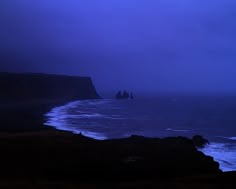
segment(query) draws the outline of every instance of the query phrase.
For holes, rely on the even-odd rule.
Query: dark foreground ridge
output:
[[[184,137],[154,138],[147,138],[139,136],[132,136],[129,138],[123,139],[99,141],[79,135],[75,135],[71,133],[58,131],[45,131],[43,132],[8,134],[0,135],[0,147],[1,151],[0,162],[0,188],[100,188],[166,188],[179,188],[183,189],[188,188],[234,188],[236,176],[235,172],[227,173],[222,173],[219,169],[219,165],[210,157],[196,150],[192,140]]]
[[[172,178],[178,176],[190,176],[210,174],[220,174],[219,165],[210,157],[205,155],[197,150],[193,144],[192,140],[184,137],[154,138],[147,138],[139,136],[132,136],[129,138],[123,139],[99,141],[79,135],[75,135],[63,132],[55,132],[23,134],[4,136],[0,137],[1,141],[0,147],[1,151],[1,160],[0,164],[1,170],[0,174],[2,178],[6,177],[29,178],[27,177],[57,180],[121,180],[154,179],[165,178]]]

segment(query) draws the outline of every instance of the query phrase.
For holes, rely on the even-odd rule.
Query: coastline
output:
[[[52,109],[46,116],[48,118],[46,124],[59,130],[70,131],[76,134],[82,133],[85,136],[100,140],[113,139],[126,138],[132,135],[139,135],[143,133],[145,137],[149,137],[153,138],[157,137],[162,138],[173,136],[183,136],[191,138],[199,133],[210,141],[210,144],[206,146],[202,149],[198,149],[206,155],[212,156],[220,165],[220,169],[223,171],[232,171],[236,170],[236,163],[234,159],[236,146],[232,141],[224,139],[218,140],[219,137],[215,137],[214,132],[204,133],[199,127],[197,132],[191,132],[191,128],[184,127],[187,129],[185,130],[178,129],[181,123],[177,123],[175,129],[160,127],[160,124],[165,125],[165,122],[147,122],[139,121],[143,124],[138,124],[128,120],[128,115],[134,119],[141,120],[141,116],[146,114],[130,115],[136,110],[130,109],[134,106],[138,108],[139,100],[129,101],[121,101],[113,99],[102,99],[100,100],[95,100],[75,101],[68,103],[63,106],[59,106]],[[120,111],[125,102],[126,109],[124,114],[124,110]],[[154,123],[159,126],[157,129],[153,127]],[[100,130],[96,125],[97,124],[102,126]],[[152,133],[146,132],[152,128]],[[149,98],[144,102],[150,103]],[[148,110],[144,108],[147,115],[148,114]],[[136,127],[139,132],[135,133]],[[159,105],[161,110],[164,107]],[[119,109],[119,111],[114,111],[114,109]],[[146,118],[151,120],[152,117]],[[78,117],[76,116],[79,111]],[[128,125],[126,127],[122,125]],[[157,100],[161,101],[162,99]],[[87,118],[91,118],[91,120]],[[173,123],[172,126],[174,128]]]
[[[235,186],[236,172],[222,173],[219,169],[219,164],[213,160],[213,158],[205,155],[197,150],[192,140],[184,137],[150,138],[135,136],[123,139],[119,139],[99,141],[79,134],[57,130],[52,127],[48,127],[44,125],[45,120],[44,115],[55,106],[59,106],[74,100],[81,100],[87,98],[68,97],[60,98],[56,98],[56,93],[54,98],[32,98],[24,101],[8,100],[1,100],[0,107],[0,146],[1,152],[0,161],[1,170],[0,177],[0,187],[3,188],[30,188],[34,187],[41,188],[57,188],[60,186],[75,188],[79,186],[82,188],[93,188],[97,186],[104,188],[118,187],[119,188],[126,188],[130,187],[135,188],[158,187],[171,188],[175,187],[184,188],[198,188],[204,186],[217,186],[220,184],[225,187],[230,187]],[[17,93],[13,85],[11,94]],[[99,98],[95,93],[91,95]]]
[[[44,121],[45,121],[44,114],[51,110],[52,108],[56,106],[65,104],[68,100],[56,100],[54,101],[50,100],[48,101],[24,102],[18,103],[10,102],[6,103],[6,101],[0,108],[0,116],[1,114],[0,120],[2,124],[1,123],[0,130],[2,132],[7,132],[11,133],[18,132],[30,132],[35,131],[54,130],[53,128],[49,128],[43,125]]]
[[[194,187],[197,182],[199,186],[213,185],[211,180],[217,178],[219,183],[232,186],[233,181],[236,177],[236,172],[229,172],[223,173],[210,166],[217,166],[212,159],[197,151],[189,139],[185,138],[172,137],[161,139],[152,139],[136,136],[124,139],[117,139],[100,141],[69,132],[61,131],[43,125],[44,120],[43,115],[53,107],[67,103],[63,101],[52,102],[30,103],[23,106],[19,106],[14,109],[12,107],[4,113],[13,119],[7,124],[13,126],[10,130],[1,130],[0,136],[2,153],[1,162],[8,162],[7,167],[3,164],[2,167],[2,173],[0,176],[0,185],[10,179],[16,181],[16,185],[13,184],[14,187],[18,184],[17,180],[21,180],[21,184],[27,183],[33,179],[38,179],[46,185],[67,185],[72,183],[76,186],[80,183],[84,183],[87,189],[86,183],[92,183],[107,188],[119,184],[121,188],[126,188],[127,184],[131,183],[134,188],[143,188],[139,186],[163,186],[172,188],[174,184],[184,188],[184,183],[188,183],[188,188]],[[144,161],[136,153],[143,153],[149,159]],[[129,154],[123,158],[121,163],[119,157],[122,154]],[[14,116],[21,117],[21,119],[14,119]],[[202,158],[206,160],[205,164],[201,161]],[[23,116],[27,114],[31,119]],[[14,162],[15,157],[18,157],[16,162]],[[5,122],[1,122],[1,129],[3,124]],[[136,161],[141,161],[137,165]],[[36,166],[38,163],[40,167]],[[163,170],[159,172],[156,170]],[[36,175],[31,173],[37,173]],[[179,156],[175,155],[182,154]]]

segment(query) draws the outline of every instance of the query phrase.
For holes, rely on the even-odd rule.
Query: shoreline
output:
[[[0,121],[2,123],[0,127],[0,136],[18,136],[33,135],[43,133],[47,134],[48,132],[52,134],[53,132],[58,133],[69,133],[73,135],[81,135],[81,133],[76,133],[72,131],[68,130],[59,129],[53,126],[44,124],[46,120],[45,115],[49,112],[54,108],[65,105],[72,102],[84,100],[98,100],[96,99],[74,99],[69,101],[67,100],[51,100],[35,102],[13,103],[5,103],[4,106],[1,106],[0,113],[1,116]],[[110,141],[127,139],[131,137],[119,138],[110,138],[102,139],[102,141]],[[161,139],[169,138],[167,137],[144,137],[151,140],[156,138]],[[83,136],[96,141],[101,141],[90,136]],[[206,151],[203,149],[199,149],[199,151],[204,153]],[[6,121],[1,119],[9,118],[7,122],[3,122]],[[223,171],[225,172],[236,171],[236,170]],[[206,153],[205,153],[205,155],[211,155]],[[27,117],[23,116],[27,114]]]
[[[189,184],[187,188],[195,187],[196,183],[200,186],[212,185],[211,180],[217,178],[219,183],[231,186],[236,177],[236,172],[220,172],[217,167],[217,163],[213,162],[213,159],[196,150],[192,143],[189,139],[182,137],[157,138],[153,139],[139,136],[135,136],[123,139],[116,139],[100,141],[77,134],[58,130],[52,127],[43,126],[43,115],[49,111],[52,107],[63,105],[69,101],[59,100],[56,102],[24,103],[23,106],[17,106],[13,109],[14,104],[8,104],[9,109],[0,110],[1,115],[3,113],[12,119],[5,119],[5,125],[13,127],[4,131],[4,121],[2,116],[0,120],[2,124],[0,130],[2,172],[0,175],[0,186],[9,180],[14,180],[14,184],[7,184],[13,187],[18,186],[18,180],[23,185],[29,185],[29,180],[38,180],[36,186],[43,184],[53,186],[58,184],[67,186],[69,184],[75,185],[76,187],[82,183],[92,183],[107,188],[119,185],[125,189],[129,182],[135,188],[142,188],[145,186],[164,186],[172,188],[173,184],[185,189],[185,183]],[[14,160],[17,156],[17,161]]]
[[[44,130],[55,130],[55,129],[47,127],[44,125],[45,119],[44,115],[48,112],[53,108],[57,106],[62,106],[70,101],[69,99],[60,99],[56,100],[43,100],[28,102],[29,101],[23,102],[7,102],[9,103],[4,102],[4,104],[0,102],[0,116],[1,114],[0,121],[1,121],[0,132],[9,132],[11,133],[18,132],[43,131]]]
[[[48,113],[50,114],[48,120],[49,120],[48,125],[48,126],[59,130],[71,132],[77,134],[81,133],[83,135],[94,139],[101,140],[120,139],[127,138],[130,136],[118,137],[110,138],[110,137],[99,133],[89,132],[82,128],[83,129],[77,129],[76,125],[73,126],[75,127],[65,127],[60,122],[58,118],[59,115],[62,115],[62,117],[66,116],[68,114],[61,113],[65,111],[67,112],[66,109],[70,108],[74,109],[74,104],[80,105],[84,103],[82,102],[73,101],[73,102],[66,103],[65,105],[57,107],[55,107]],[[211,144],[202,149],[198,149],[207,155],[212,156],[219,164],[220,162],[220,167],[224,172],[229,171],[235,171],[236,169],[235,167],[236,163],[232,158],[233,157],[231,153],[234,151],[236,146],[234,147],[233,148],[233,143],[231,143],[232,147],[226,147],[230,145],[226,141],[218,142],[215,141],[211,139],[209,139]],[[169,137],[174,135],[166,135],[167,136],[156,136],[157,139],[158,138],[164,138]],[[189,134],[188,138],[190,138],[195,135],[190,136]],[[224,157],[222,157],[222,152],[224,152]],[[179,135],[175,135],[176,136],[182,136],[181,134]],[[105,102],[108,99],[104,99]],[[89,105],[92,102],[88,102]],[[93,112],[94,115],[97,112]],[[150,136],[145,137],[150,138]],[[155,138],[156,137],[151,137],[151,138]],[[86,115],[89,114],[88,112]],[[100,100],[99,103],[100,105]],[[232,151],[229,150],[231,149]]]

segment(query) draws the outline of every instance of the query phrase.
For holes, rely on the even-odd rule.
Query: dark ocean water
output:
[[[71,131],[75,133],[81,133],[87,136],[98,139],[122,138],[132,135],[140,135],[150,137],[184,136],[191,137],[196,134],[200,134],[206,138],[211,142],[207,147],[201,150],[206,154],[213,156],[220,164],[222,170],[227,171],[232,170],[236,170],[236,97],[159,97],[161,98],[128,100],[115,100],[111,99],[95,100],[87,100],[71,102],[63,106],[56,107],[46,114],[47,120],[46,125],[52,126],[58,129]]]

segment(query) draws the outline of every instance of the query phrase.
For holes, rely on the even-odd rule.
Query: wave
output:
[[[231,140],[236,140],[236,137],[226,137]]]
[[[221,136],[217,136],[215,137],[228,140],[235,141],[236,141],[236,137],[231,137]]]
[[[189,102],[178,100],[159,99],[151,100],[120,101],[108,99],[108,100],[101,99],[99,100],[86,100],[76,101],[68,103],[63,106],[53,108],[50,112],[46,114],[47,121],[44,125],[55,127],[56,129],[70,131],[74,133],[81,133],[86,136],[101,140],[115,138],[123,138],[135,134],[150,137],[164,137],[180,135],[182,136],[191,137],[196,134],[200,134],[208,138],[211,142],[215,142],[203,149],[203,152],[215,158],[220,164],[220,166],[223,171],[236,170],[236,141],[236,137],[230,135],[236,132],[236,129],[231,126],[236,123],[236,119],[234,115],[231,111],[231,103],[223,108],[221,106],[215,109],[215,103],[211,104],[208,100],[206,104],[201,105],[198,103]],[[231,120],[230,125],[227,120]],[[222,124],[224,124],[224,129],[222,129]]]
[[[191,130],[183,129],[176,129],[168,128],[165,130],[169,131],[178,132],[189,132]]]
[[[205,154],[210,156],[214,157],[215,161],[219,162],[220,166],[220,169],[223,171],[231,171],[236,170],[236,158],[235,160],[236,154],[236,146],[229,143],[211,143],[202,149],[198,149],[201,151]]]

